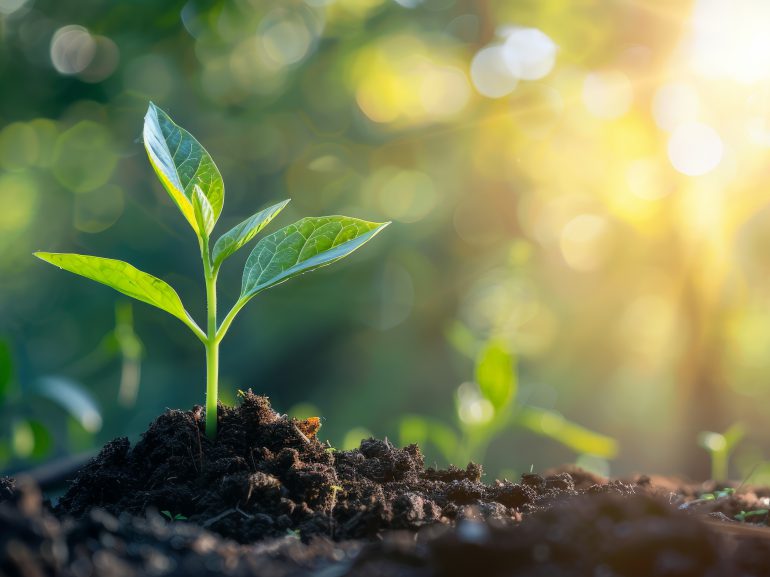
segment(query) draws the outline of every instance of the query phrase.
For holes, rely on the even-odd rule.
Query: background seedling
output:
[[[735,423],[728,428],[724,433],[719,433],[707,431],[700,433],[698,440],[698,444],[708,452],[711,458],[711,479],[719,481],[727,481],[729,474],[729,461],[731,453],[735,448],[743,439],[746,433],[744,426],[740,423]]]
[[[151,103],[145,117],[143,137],[149,160],[162,184],[196,234],[202,259],[207,305],[206,330],[202,329],[184,307],[176,291],[163,280],[139,270],[124,261],[76,254],[36,252],[35,256],[61,268],[109,286],[127,295],[166,311],[184,323],[204,345],[207,365],[206,432],[210,438],[216,437],[219,360],[219,345],[239,311],[257,294],[293,277],[330,264],[347,256],[379,233],[388,223],[374,223],[339,215],[304,218],[261,239],[249,255],[243,273],[240,296],[222,321],[218,323],[216,281],[222,263],[255,237],[288,204],[286,200],[256,213],[219,237],[212,247],[211,234],[224,205],[224,184],[220,173],[210,155],[192,135],[174,123],[166,113]]]
[[[187,520],[187,517],[181,514],[173,514],[169,511],[168,510],[164,510],[160,513],[170,520],[171,521],[182,521]]]
[[[465,463],[472,459],[479,461],[483,459],[490,443],[505,430],[511,428],[523,428],[555,440],[579,453],[606,459],[613,458],[617,453],[617,444],[614,439],[589,430],[567,420],[556,411],[527,405],[520,401],[515,357],[503,339],[494,337],[473,348],[478,350],[475,357],[475,381],[461,384],[456,393],[457,424],[460,431],[459,436],[453,428],[439,421],[413,414],[400,421],[400,440],[402,444],[413,442],[423,445],[428,443],[437,448],[447,461],[457,464]]]
[[[751,511],[742,511],[734,516],[735,519],[742,522],[746,522],[749,518],[762,516],[766,517],[770,511],[767,509],[758,509]],[[767,519],[764,521],[767,522]]]

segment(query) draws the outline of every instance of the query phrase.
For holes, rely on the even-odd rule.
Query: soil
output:
[[[732,494],[714,494],[717,484],[690,485],[667,479],[642,476],[624,481],[605,479],[571,467],[544,475],[526,474],[516,483],[506,481],[482,482],[482,468],[472,463],[465,468],[428,469],[416,444],[399,449],[386,440],[366,439],[354,451],[336,451],[317,440],[318,419],[300,421],[275,413],[266,398],[247,392],[239,407],[219,407],[219,435],[213,443],[204,434],[204,410],[168,411],[158,418],[133,447],[126,438],[113,440],[77,474],[65,495],[52,507],[32,480],[0,478],[0,577],[177,575],[292,576],[296,575],[427,576],[439,575],[614,576],[711,576],[770,575],[770,534],[765,513],[747,517],[748,524],[733,520],[739,512],[768,509],[770,490],[744,487]]]

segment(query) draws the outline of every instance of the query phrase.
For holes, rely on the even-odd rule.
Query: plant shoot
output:
[[[255,295],[293,277],[330,264],[347,256],[378,234],[388,223],[375,223],[339,215],[304,218],[261,239],[253,248],[244,267],[240,297],[219,323],[217,307],[217,278],[222,263],[255,237],[288,204],[286,200],[258,212],[220,236],[212,246],[211,235],[224,205],[224,185],[222,177],[210,155],[192,135],[174,123],[166,113],[151,103],[145,117],[143,136],[144,143],[150,162],[162,184],[196,234],[202,260],[207,306],[205,329],[199,326],[183,305],[179,296],[169,284],[122,261],[80,254],[36,252],[35,256],[61,268],[109,286],[122,293],[166,311],[184,323],[204,345],[207,365],[206,432],[209,438],[216,437],[219,360],[219,346],[237,314]]]

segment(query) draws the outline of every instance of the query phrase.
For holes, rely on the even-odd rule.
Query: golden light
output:
[[[623,116],[630,108],[633,98],[633,91],[631,82],[625,74],[619,71],[608,71],[588,74],[585,79],[582,94],[584,103],[589,112],[594,116],[605,119],[614,119]]]
[[[659,87],[654,96],[652,110],[656,124],[663,130],[671,132],[680,124],[697,121],[700,99],[694,87],[686,82],[671,82]]]
[[[692,122],[676,127],[668,143],[668,155],[672,164],[677,171],[689,176],[700,176],[708,173],[715,169],[721,161],[724,153],[724,146],[718,133],[711,127],[702,123]]]
[[[695,4],[691,21],[691,33],[684,46],[693,70],[704,77],[728,79],[744,84],[753,84],[770,78],[770,34],[768,34],[768,22],[770,22],[770,4],[765,0],[698,0]]]

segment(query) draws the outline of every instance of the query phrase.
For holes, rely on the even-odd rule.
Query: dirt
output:
[[[516,483],[506,481],[482,482],[482,467],[471,463],[466,468],[426,469],[418,446],[397,447],[385,440],[367,439],[354,451],[336,451],[316,438],[318,420],[297,421],[274,412],[266,398],[247,393],[238,407],[219,407],[219,435],[214,442],[205,437],[203,410],[168,411],[159,417],[132,448],[127,439],[116,439],[76,475],[65,495],[52,507],[31,480],[0,478],[0,576],[266,575],[386,575],[669,576],[770,575],[770,535],[766,515],[750,516],[745,524],[733,520],[740,512],[767,508],[770,490],[741,488],[733,494],[715,491],[723,486],[683,484],[674,480],[641,476],[624,481],[605,479],[571,467],[543,475],[525,475]]]

